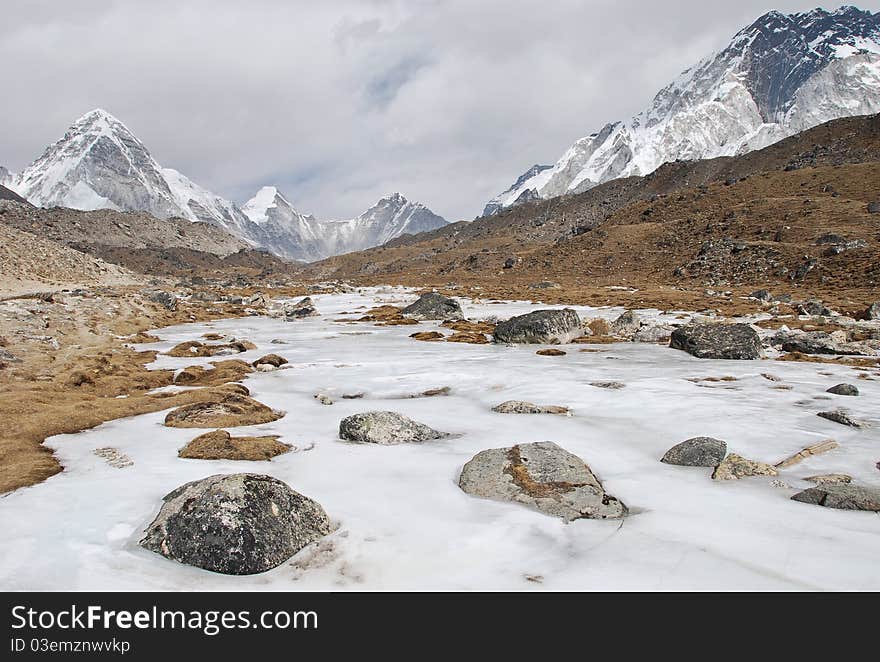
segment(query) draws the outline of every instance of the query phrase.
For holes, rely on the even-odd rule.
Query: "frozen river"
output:
[[[880,589],[880,514],[826,509],[789,500],[810,475],[843,471],[864,485],[880,486],[880,381],[860,380],[851,368],[810,363],[700,360],[664,346],[633,343],[594,346],[591,353],[574,344],[562,357],[536,356],[537,347],[418,342],[407,336],[439,324],[382,327],[334,321],[363,315],[363,307],[412,301],[415,296],[402,290],[385,289],[312,297],[322,316],[291,322],[259,317],[177,326],[155,332],[164,342],[144,347],[161,351],[211,331],[251,340],[258,348],[235,357],[250,361],[271,352],[287,358],[291,367],[246,378],[252,397],[287,414],[274,423],[235,429],[236,434],[276,434],[299,449],[264,463],[178,459],[177,450],[203,431],[164,427],[165,411],[110,422],[88,431],[48,439],[66,470],[41,484],[0,497],[0,587],[7,590],[130,589],[184,590],[237,589],[301,590],[416,589],[465,590]],[[269,473],[321,504],[338,528],[329,536],[268,573],[241,577],[220,575],[176,563],[139,547],[137,542],[158,511],[163,495],[182,484],[214,473]],[[456,487],[461,466],[480,450],[533,441],[553,441],[584,459],[612,494],[624,501],[633,513],[623,521],[578,520],[569,524],[519,505],[476,499]],[[669,447],[694,435],[726,439],[729,451],[772,464],[808,445],[832,436],[841,447],[769,477],[720,482],[710,480],[711,469],[668,466],[658,461]],[[336,435],[341,418],[368,410],[393,410],[459,437],[414,445],[382,446],[341,442]],[[496,414],[490,407],[509,399],[571,407],[573,416]],[[543,307],[527,303],[477,304],[461,301],[467,318],[506,317]],[[859,431],[819,418],[815,413],[843,405],[874,426]],[[116,469],[93,450],[111,446],[130,457],[134,465]],[[178,368],[217,360],[159,356],[153,368]],[[857,383],[863,395],[846,398],[825,394],[827,388],[843,381]],[[449,396],[409,399],[408,395],[443,386],[452,387]],[[582,316],[615,317],[619,310],[576,308]],[[693,383],[690,378],[733,376],[737,381]],[[597,381],[623,382],[618,391],[590,385]],[[336,403],[322,406],[313,395],[327,393]],[[341,394],[361,392],[364,399],[344,400]],[[760,373],[773,373],[783,381],[771,382]]]

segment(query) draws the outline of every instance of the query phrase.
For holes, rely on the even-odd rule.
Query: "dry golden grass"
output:
[[[196,437],[178,452],[180,458],[212,460],[235,460],[266,461],[276,456],[290,451],[291,447],[278,441],[279,437],[274,435],[257,437],[234,437],[224,430],[217,430]]]
[[[253,371],[252,367],[244,361],[233,359],[229,360],[212,362],[213,369],[207,369],[201,366],[190,366],[180,371],[174,378],[174,384],[185,386],[215,386],[240,380]]]
[[[176,408],[165,416],[165,425],[170,427],[187,428],[208,428],[233,427],[263,424],[277,420],[284,416],[283,412],[277,411],[245,395],[237,393],[226,393],[221,396]]]
[[[238,314],[233,306],[183,307],[174,312],[136,299],[131,288],[116,288],[105,293],[100,301],[85,300],[71,315],[69,310],[52,307],[46,317],[47,331],[60,341],[59,349],[54,349],[38,342],[10,341],[9,346],[23,362],[0,369],[0,419],[5,423],[0,438],[0,493],[35,484],[61,471],[62,467],[49,449],[41,444],[47,437],[78,432],[112,420],[215,399],[234,390],[228,386],[195,389],[177,393],[147,394],[150,390],[172,384],[173,372],[168,370],[148,370],[144,367],[155,359],[155,351],[139,352],[123,345],[126,341],[135,343],[156,341],[145,330],[184,322],[213,320]],[[13,339],[16,321],[0,323],[0,336]]]

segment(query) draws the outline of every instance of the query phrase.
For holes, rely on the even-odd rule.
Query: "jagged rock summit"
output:
[[[420,203],[408,201],[400,192],[381,198],[377,203],[354,219],[340,220],[324,220],[299,212],[284,194],[273,186],[265,186],[241,208],[251,221],[258,225],[265,235],[265,242],[277,255],[296,260],[313,261],[339,254],[362,250],[383,244],[404,234],[415,234],[443,227],[448,222]]]

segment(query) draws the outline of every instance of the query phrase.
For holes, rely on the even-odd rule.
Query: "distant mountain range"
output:
[[[201,187],[176,170],[161,167],[140,140],[120,121],[104,110],[96,109],[79,118],[57,142],[47,147],[43,154],[19,175],[0,167],[0,182],[37,206],[48,207],[65,207],[82,210],[109,209],[121,211],[143,211],[159,218],[179,217],[192,221],[202,221],[218,226],[253,245],[288,259],[307,261],[378,245],[406,233],[435,229],[446,224],[445,220],[420,204],[408,202],[399,192],[385,198],[355,219],[338,221],[317,219],[301,214],[273,187],[264,188],[242,208]]]
[[[629,120],[609,123],[597,132],[576,141],[553,166],[533,166],[512,186],[485,205],[484,216],[522,202],[581,192],[612,179],[649,174],[665,162],[737,155],[763,147],[832,119],[880,112],[880,16],[848,5],[835,11],[817,9],[803,13],[784,14],[773,10],[736,34],[726,47],[687,70],[657,94],[650,107]]]

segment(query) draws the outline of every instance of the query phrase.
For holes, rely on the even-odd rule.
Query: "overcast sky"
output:
[[[804,11],[816,5],[788,0],[739,0],[735,2],[615,0],[407,0],[308,0],[154,0],[139,3],[107,0],[3,0],[0,48],[5,84],[0,139],[0,164],[19,172],[62,135],[67,126],[91,108],[102,107],[118,117],[144,142],[161,165],[178,169],[204,187],[242,204],[262,185],[278,185],[301,211],[335,218],[354,217],[387,193],[398,191],[451,220],[470,219],[532,163],[553,163],[574,140],[643,109],[662,86],[705,55],[724,46],[736,31],[770,9]],[[877,12],[880,0],[858,5]]]

